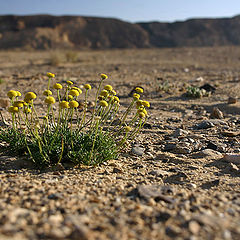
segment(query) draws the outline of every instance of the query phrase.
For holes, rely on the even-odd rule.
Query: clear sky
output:
[[[112,17],[132,22],[145,21],[168,21],[185,20],[189,18],[202,17],[231,17],[240,14],[240,0],[0,0],[0,15],[10,14],[23,15],[41,14],[64,15],[100,16],[101,17]]]

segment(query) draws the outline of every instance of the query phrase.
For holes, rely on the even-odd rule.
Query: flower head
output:
[[[116,96],[114,96],[114,102],[115,102],[119,103],[120,101],[118,97]]]
[[[127,132],[131,131],[131,127],[130,126],[126,126],[125,129],[126,133]]]
[[[114,90],[112,89],[114,88],[110,85],[106,85],[105,87],[104,85],[104,89],[110,91]]]
[[[80,88],[76,87],[72,87],[71,89],[77,90],[79,93],[80,95],[82,92],[82,90]]]
[[[17,91],[16,90],[17,94],[17,97],[20,97],[22,95],[21,92]]]
[[[105,100],[101,100],[99,103],[99,105],[103,107],[107,107],[108,105],[108,104]]]
[[[144,101],[143,100],[142,105],[149,108],[150,107],[150,103],[148,101]]]
[[[48,96],[52,95],[52,91],[50,90],[44,90],[43,94],[44,96]]]
[[[69,92],[70,95],[78,97],[76,96],[79,96],[79,91],[75,90],[76,89],[71,89]]]
[[[67,82],[68,85],[73,85],[73,82],[69,80]]]
[[[100,94],[100,96],[102,96],[107,97],[109,93],[108,92],[107,90],[102,90]]]
[[[59,105],[60,105],[61,108],[69,108],[69,102],[65,101],[61,101]]]
[[[89,84],[85,84],[84,87],[86,90],[91,90],[91,85]]]
[[[66,99],[71,100],[73,99],[73,96],[72,95],[68,95],[68,98]]]
[[[144,90],[140,87],[136,87],[135,90],[137,93],[143,93]]]
[[[19,101],[14,102],[13,105],[15,107],[22,108],[23,106],[24,101],[19,100]]]
[[[145,114],[142,112],[139,113],[139,118],[141,118],[141,119],[145,117]]]
[[[140,95],[136,93],[134,93],[133,96],[134,100],[138,100],[140,97]]]
[[[54,104],[56,102],[55,98],[51,96],[47,96],[45,99],[45,103],[49,105],[52,104]]]
[[[29,108],[26,108],[22,111],[27,114],[32,112],[33,111]]]
[[[7,95],[11,100],[13,97],[17,97],[18,95],[17,91],[13,90],[10,90],[7,94]]]
[[[101,74],[102,81],[103,80],[104,80],[108,78],[109,77],[105,74]]]
[[[137,102],[136,103],[138,109],[140,107],[143,106],[143,101],[141,100],[137,100]]]
[[[79,104],[77,101],[73,100],[69,102],[69,107],[72,108],[76,108],[80,105]]]
[[[53,86],[53,88],[59,90],[63,88],[61,84],[59,83],[55,83]]]
[[[31,100],[36,98],[36,94],[32,92],[29,92],[25,94],[25,99],[27,100]]]
[[[56,75],[50,72],[47,72],[47,77],[52,78],[56,77],[54,76]]]
[[[12,113],[16,113],[19,112],[19,108],[14,106],[10,106],[8,109],[8,112]]]

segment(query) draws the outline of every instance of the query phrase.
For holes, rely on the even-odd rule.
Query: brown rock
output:
[[[238,100],[234,97],[229,97],[228,100],[228,104],[235,104],[237,101]]]
[[[223,114],[218,108],[214,107],[212,113],[211,112],[210,118],[214,118],[221,119],[224,117]]]

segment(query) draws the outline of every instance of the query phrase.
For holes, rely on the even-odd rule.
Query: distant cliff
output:
[[[8,15],[6,16],[0,16],[0,49],[23,48],[27,49],[31,48],[36,49],[66,48],[93,49],[122,48],[136,48],[159,47],[202,46],[240,45],[240,15],[232,18],[214,19],[193,19],[182,22],[167,23],[155,22],[139,23],[133,24],[115,19],[105,18],[86,17],[74,16],[63,16],[59,17],[47,15],[19,16]]]

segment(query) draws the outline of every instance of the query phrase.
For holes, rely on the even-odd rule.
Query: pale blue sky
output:
[[[184,20],[189,18],[202,17],[229,17],[240,14],[240,0],[0,0],[0,15],[11,14],[21,15],[38,14],[67,15],[99,16],[102,17],[112,17],[132,22],[145,21],[167,21]]]

